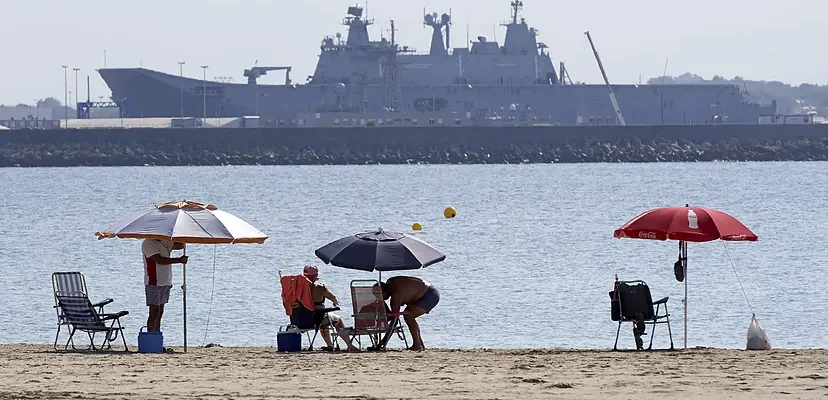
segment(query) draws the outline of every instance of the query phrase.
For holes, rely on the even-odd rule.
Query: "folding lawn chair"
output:
[[[70,342],[74,350],[76,348],[72,339],[76,331],[86,332],[90,340],[90,347],[95,350],[111,349],[111,343],[120,335],[123,341],[125,347],[125,351],[129,351],[123,333],[123,328],[120,322],[120,317],[130,314],[126,311],[121,311],[115,314],[99,314],[93,305],[86,296],[70,295],[64,295],[58,294],[57,299],[58,305],[62,311],[63,316],[66,325],[68,325],[70,334],[64,349],[68,349]],[[104,333],[104,339],[99,347],[95,347],[94,337],[96,333]]]
[[[402,326],[401,317],[407,314],[407,312],[391,313],[382,297],[379,281],[373,280],[353,280],[350,284],[352,299],[354,323],[354,327],[347,330],[348,335],[362,347],[360,336],[368,336],[372,342],[371,349],[378,350],[385,349],[388,339],[395,333],[408,347],[407,340]]]
[[[68,324],[58,303],[58,295],[89,297],[85,279],[82,273],[78,272],[56,272],[52,274],[52,282],[57,320],[57,331],[54,346],[56,351],[61,327]],[[99,314],[104,314],[104,306],[113,302],[114,300],[109,298],[91,305],[96,308]]]
[[[634,326],[633,330],[637,350],[643,350],[643,341],[640,336],[645,335],[646,324],[653,324],[648,350],[651,350],[656,325],[666,323],[670,340],[670,350],[674,349],[667,307],[668,296],[653,302],[649,288],[646,282],[640,280],[630,281],[621,281],[615,280],[614,290],[609,293],[611,300],[611,317],[613,321],[618,321],[618,328],[615,341],[614,350],[617,350],[617,344],[622,322],[632,322]],[[664,308],[664,314],[659,314],[662,304]]]

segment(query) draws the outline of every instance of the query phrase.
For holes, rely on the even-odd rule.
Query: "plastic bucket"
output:
[[[138,336],[138,353],[163,353],[163,332],[147,332],[143,329],[147,327],[142,327]]]
[[[297,352],[301,351],[301,346],[302,342],[301,337],[301,331],[293,325],[281,326],[277,335],[277,348],[278,352]]]

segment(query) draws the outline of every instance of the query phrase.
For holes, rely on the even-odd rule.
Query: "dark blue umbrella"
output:
[[[426,243],[414,237],[397,232],[380,230],[365,232],[345,237],[330,243],[316,250],[314,254],[325,263],[344,268],[368,271],[394,271],[419,269],[436,263],[445,260],[446,256]]]

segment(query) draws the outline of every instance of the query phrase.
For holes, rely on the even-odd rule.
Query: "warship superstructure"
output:
[[[572,84],[563,64],[556,70],[546,44],[538,41],[538,32],[521,17],[523,1],[513,1],[503,46],[480,35],[466,47],[450,48],[451,15],[425,14],[423,23],[433,29],[429,54],[419,54],[409,47],[397,43],[392,20],[391,37],[372,42],[367,29],[373,23],[359,6],[351,6],[342,23],[348,28],[347,37],[324,37],[316,70],[300,85],[290,80],[291,67],[254,67],[243,71],[248,83],[232,83],[188,78],[141,68],[121,68],[99,69],[100,74],[112,91],[111,99],[120,106],[125,117],[227,117],[258,116],[279,125],[296,125],[299,115],[354,115],[397,115],[461,114],[470,118],[490,121],[513,118],[516,114],[540,123],[571,125],[618,124],[619,120],[605,84]],[[729,123],[756,124],[760,115],[775,115],[776,104],[762,105],[750,102],[736,85],[610,85],[627,125]],[[284,85],[259,85],[258,78],[274,70],[286,71]]]

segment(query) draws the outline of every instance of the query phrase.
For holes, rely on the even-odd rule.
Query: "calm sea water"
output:
[[[614,278],[647,280],[656,298],[668,295],[674,343],[682,346],[683,285],[673,278],[672,265],[677,255],[677,243],[612,238],[613,230],[640,212],[653,207],[689,204],[717,208],[736,216],[759,235],[759,242],[726,244],[736,268],[734,273],[722,242],[689,245],[689,346],[744,348],[751,312],[736,277],[742,281],[750,304],[767,331],[774,346],[792,348],[827,347],[828,292],[825,287],[828,169],[826,163],[706,163],[702,164],[447,166],[368,166],[0,169],[0,223],[3,300],[0,304],[0,343],[51,343],[54,339],[55,317],[50,279],[53,271],[83,271],[93,300],[112,297],[117,300],[107,309],[131,311],[124,320],[129,344],[136,344],[138,330],[146,322],[139,240],[97,240],[93,233],[158,202],[182,199],[212,202],[250,222],[270,236],[265,245],[191,246],[188,250],[188,344],[275,345],[277,327],[286,323],[276,272],[299,273],[304,263],[320,264],[321,278],[343,300],[344,310],[350,310],[348,284],[351,279],[371,279],[377,275],[322,265],[312,251],[341,236],[380,227],[408,232],[415,220],[425,227],[415,234],[447,254],[446,262],[408,273],[431,280],[442,292],[442,302],[420,324],[428,347],[471,348],[561,347],[606,348],[613,345],[616,325],[610,320],[608,294]],[[180,269],[162,325],[168,344],[183,344]],[[620,344],[633,346],[631,327],[624,325]],[[457,207],[458,217],[447,221],[441,213],[448,204]],[[655,344],[667,346],[666,331],[659,325]]]

